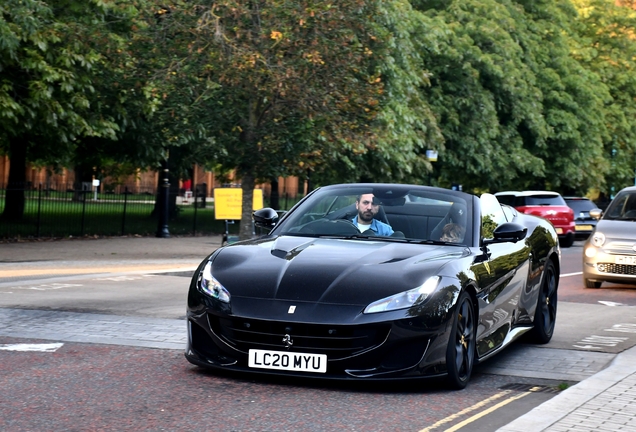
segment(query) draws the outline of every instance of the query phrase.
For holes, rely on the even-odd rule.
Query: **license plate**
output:
[[[563,229],[561,228],[554,228],[556,229],[556,233],[559,234],[563,234]]]
[[[576,227],[575,225],[575,230],[578,231],[590,231],[593,229],[592,225],[577,225]]]
[[[326,373],[327,363],[327,356],[323,354],[317,354],[299,353],[275,351],[250,349],[249,354],[248,367],[257,368],[281,370],[320,373]]]
[[[616,256],[616,264],[636,265],[636,256]]]

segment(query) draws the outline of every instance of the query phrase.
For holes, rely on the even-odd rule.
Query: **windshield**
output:
[[[525,197],[525,205],[530,206],[536,205],[539,206],[565,206],[566,204],[564,200],[560,195],[548,194],[542,195],[534,195]]]
[[[636,220],[636,191],[619,193],[612,201],[604,214],[603,219],[616,220],[629,220],[631,221]]]
[[[472,236],[472,196],[461,192],[421,186],[364,184],[329,186],[316,190],[286,215],[274,229],[271,234],[319,237],[332,237],[346,239],[366,239],[401,242],[428,242],[461,245],[467,245]]]
[[[597,208],[597,206],[591,201],[587,199],[570,199],[566,200],[569,207],[573,209],[575,215],[582,213],[589,213],[590,210]]]

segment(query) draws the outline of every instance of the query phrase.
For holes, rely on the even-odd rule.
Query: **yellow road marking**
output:
[[[445,418],[426,428],[419,431],[420,432],[429,432],[440,427],[444,424],[451,422],[466,414],[481,408],[488,404],[505,396],[511,393],[511,390],[505,390],[473,405],[457,413]],[[451,432],[455,431],[509,403],[526,396],[532,392],[530,391],[509,398],[475,415],[464,421],[459,423],[451,428],[444,431],[446,432]]]
[[[526,392],[509,398],[469,418],[464,421],[459,423],[451,428],[446,430],[445,432],[454,432],[488,414],[508,404],[509,403],[524,397],[532,393],[533,392]]]
[[[420,432],[428,432],[433,430],[446,423],[451,422],[460,417],[468,413],[476,410],[498,399],[511,393],[511,390],[506,390],[490,397],[457,413],[445,418],[426,428],[419,431]]]
[[[101,273],[126,272],[131,271],[144,271],[178,269],[197,267],[196,265],[178,264],[172,264],[167,263],[163,264],[133,264],[129,265],[121,264],[109,266],[103,266],[75,268],[50,268],[42,267],[35,269],[0,270],[0,278],[17,277],[45,275],[65,275]]]

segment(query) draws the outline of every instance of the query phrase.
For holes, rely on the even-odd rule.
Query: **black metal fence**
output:
[[[79,189],[68,184],[41,184],[35,185],[29,183],[22,185],[13,185],[0,188],[0,238],[74,237],[91,236],[152,235],[158,231],[158,209],[156,209],[156,185],[129,186],[121,185],[96,187],[89,183],[83,183]],[[206,195],[207,185],[196,185],[194,193],[187,194],[174,188],[170,188],[168,225],[170,234],[183,235],[214,233],[223,233],[225,229],[224,222],[215,220],[213,205]]]

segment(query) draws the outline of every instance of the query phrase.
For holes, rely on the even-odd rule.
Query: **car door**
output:
[[[473,264],[472,269],[480,289],[478,296],[479,307],[480,311],[477,332],[477,347],[478,355],[482,356],[502,345],[515,322],[518,316],[518,304],[526,283],[529,272],[529,249],[524,240],[516,243],[508,242],[504,243],[490,244],[476,260]],[[490,194],[483,194],[480,198],[482,229],[481,238],[493,238],[492,231],[499,225],[507,221],[501,206],[496,197]]]

